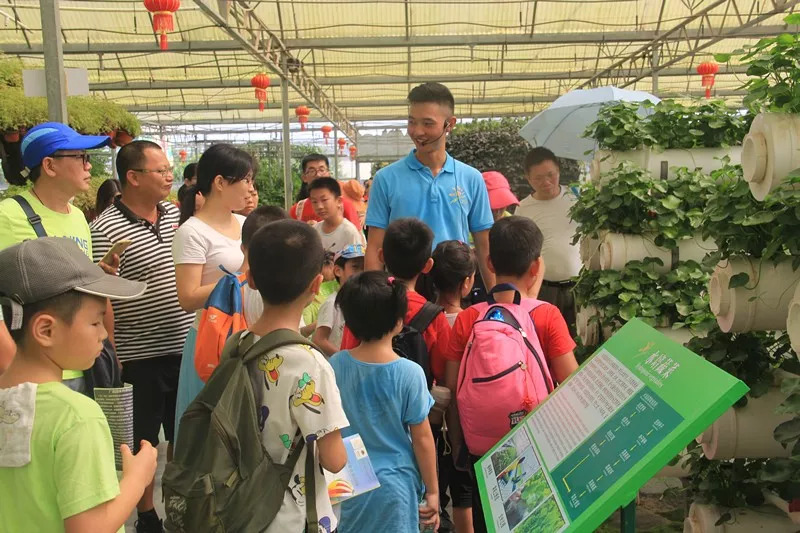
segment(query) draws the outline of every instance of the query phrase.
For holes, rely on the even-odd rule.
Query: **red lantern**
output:
[[[167,50],[168,46],[167,33],[174,30],[173,15],[180,7],[180,0],[142,0],[147,11],[153,14],[153,31],[160,34],[160,50]]]
[[[337,141],[338,146],[339,150],[339,153],[342,154],[345,146],[347,142],[345,138],[339,138]]]
[[[181,162],[185,162],[187,158],[187,154],[186,150],[180,150],[179,153],[179,157]]]
[[[323,125],[321,128],[326,145],[327,145],[329,140],[329,136],[332,131],[333,128],[329,125]]]
[[[270,85],[270,78],[263,72],[255,75],[251,80],[251,84],[255,89],[255,95],[259,103],[259,110],[263,112],[264,108],[264,104],[267,100],[267,93],[266,89],[268,89]]]
[[[308,121],[308,117],[310,114],[310,109],[305,106],[298,106],[295,110],[295,114],[296,114],[301,125],[301,129],[302,131],[306,130],[305,125]]]
[[[350,145],[349,150],[351,160],[355,160],[357,151],[357,147],[354,145]]]
[[[719,65],[714,62],[703,62],[696,68],[698,74],[702,75],[702,86],[706,89],[705,96],[708,99],[711,95],[711,89],[714,85],[715,81],[715,76],[719,69]]]

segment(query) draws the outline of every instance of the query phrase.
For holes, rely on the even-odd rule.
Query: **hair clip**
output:
[[[389,276],[387,279],[387,280],[390,285],[394,285],[395,277],[393,276]]]

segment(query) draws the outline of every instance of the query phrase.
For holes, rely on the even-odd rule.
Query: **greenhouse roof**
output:
[[[530,116],[572,88],[613,85],[679,97],[700,96],[703,91],[695,67],[720,52],[728,52],[766,37],[798,29],[782,22],[800,0],[347,0],[278,0],[270,1],[184,0],[176,13],[167,51],[160,51],[150,15],[140,1],[59,1],[65,66],[88,68],[91,91],[127,107],[145,122],[165,124],[233,124],[281,122],[279,74],[283,60],[289,66],[289,107],[312,103],[311,121],[333,121],[348,132],[349,123],[406,118],[405,99],[408,89],[424,81],[442,81],[453,91],[459,117]],[[21,57],[27,68],[43,67],[41,24],[38,0],[4,0],[0,7],[5,23],[0,30],[0,52]],[[714,92],[734,103],[741,101],[744,67],[721,64]],[[270,75],[267,109],[260,113],[249,79],[262,70]]]

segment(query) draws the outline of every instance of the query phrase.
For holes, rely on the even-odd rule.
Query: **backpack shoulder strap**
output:
[[[306,507],[306,518],[307,532],[315,532],[319,530],[317,509],[316,504],[316,469],[314,464],[315,452],[315,441],[310,441],[308,445],[305,468],[305,485]]]
[[[246,363],[254,359],[260,354],[267,353],[284,346],[293,344],[306,345],[315,348],[317,347],[306,338],[299,334],[299,332],[287,329],[280,329],[269,333],[243,350],[240,350],[243,363]],[[252,333],[249,337],[253,337]]]
[[[12,197],[20,206],[26,216],[29,223],[34,230],[38,238],[47,237],[47,234],[42,223],[41,218],[33,209],[29,202],[25,198],[20,195],[16,195]]]
[[[414,316],[408,324],[408,326],[421,333],[424,332],[437,316],[439,313],[443,312],[444,308],[438,305],[426,301],[422,307]]]

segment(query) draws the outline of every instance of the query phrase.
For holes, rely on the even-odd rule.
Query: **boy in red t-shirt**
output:
[[[421,220],[414,218],[401,218],[390,223],[386,230],[383,246],[378,253],[381,260],[396,280],[407,286],[408,306],[404,321],[407,325],[426,303],[426,298],[414,290],[417,279],[421,274],[429,272],[434,264],[431,255],[433,234],[430,228]],[[438,315],[421,334],[427,347],[431,364],[431,372],[436,382],[443,385],[445,376],[445,362],[444,353],[448,346],[450,326],[443,312]],[[341,350],[355,348],[359,343],[346,326],[342,337]]]
[[[512,216],[496,221],[489,234],[489,269],[496,274],[496,284],[507,283],[516,286],[523,295],[533,296],[537,294],[544,275],[544,264],[541,255],[543,236],[536,224],[527,217]],[[535,328],[552,376],[555,382],[563,382],[578,366],[573,351],[576,345],[570,335],[565,321],[558,308],[548,303],[543,303],[531,312]],[[452,400],[447,412],[449,433],[454,457],[462,457],[463,436],[459,420],[456,396],[457,381],[462,357],[474,324],[479,317],[477,309],[473,306],[459,313],[453,326],[444,356],[447,360],[445,384],[452,392]],[[473,526],[475,532],[486,531],[478,489],[473,475]],[[498,292],[495,297],[498,302],[512,303],[513,292]],[[479,457],[470,456],[470,463],[474,463]]]

